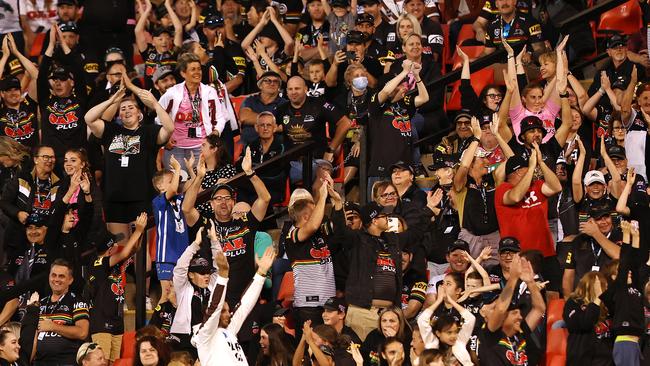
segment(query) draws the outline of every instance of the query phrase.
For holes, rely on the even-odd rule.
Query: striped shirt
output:
[[[304,241],[299,241],[298,236],[300,228],[292,226],[287,235],[285,243],[287,255],[293,269],[294,279],[294,307],[315,307],[322,306],[330,297],[334,297],[336,293],[333,267],[331,254],[320,229],[314,233],[311,237]]]
[[[48,319],[60,325],[69,326],[75,326],[77,321],[89,319],[89,312],[87,303],[80,297],[70,292],[68,292],[56,301],[52,301],[50,295],[41,300],[39,319],[43,320]],[[68,339],[53,331],[49,332],[37,332],[37,351],[35,361],[47,363],[70,364],[74,364],[77,350],[83,342],[78,340]]]

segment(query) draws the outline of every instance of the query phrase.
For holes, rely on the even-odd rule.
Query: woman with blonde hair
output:
[[[573,292],[566,301],[563,317],[569,332],[567,343],[567,365],[612,365],[612,355],[613,339],[611,329],[612,321],[608,317],[607,309],[601,301],[600,296],[607,287],[607,281],[604,274],[592,271],[584,275]]]
[[[416,17],[407,13],[403,13],[398,18],[392,31],[388,33],[388,37],[386,43],[386,49],[387,53],[379,60],[383,62],[386,71],[394,61],[402,59],[404,56],[404,52],[402,47],[405,40],[410,34],[422,35],[422,31],[421,26]]]
[[[24,162],[29,161],[30,153],[29,148],[7,136],[0,136],[0,163],[3,168],[9,169],[14,168],[18,168]]]

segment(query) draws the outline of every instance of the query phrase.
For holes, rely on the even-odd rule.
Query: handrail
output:
[[[610,1],[599,3],[591,7],[586,9],[579,13],[565,20],[558,25],[558,29],[562,31],[574,24],[572,23],[584,22],[590,20],[597,20],[603,13],[627,2],[627,0],[610,0]]]

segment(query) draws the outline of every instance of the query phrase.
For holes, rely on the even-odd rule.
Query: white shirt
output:
[[[27,17],[30,28],[33,32],[39,32],[39,27],[41,32],[45,32],[50,29],[52,23],[58,19],[56,1],[52,1],[48,9],[45,6],[45,0],[35,0],[33,4],[31,0],[19,0],[19,4],[20,10],[19,15]]]
[[[18,0],[0,0],[0,34],[5,34],[20,31],[21,29],[19,21],[19,11]]]

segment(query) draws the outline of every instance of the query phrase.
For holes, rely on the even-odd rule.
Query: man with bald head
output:
[[[333,161],[333,154],[339,147],[343,141],[351,123],[347,116],[340,110],[332,104],[319,99],[307,96],[307,86],[305,80],[297,75],[288,80],[286,91],[289,102],[279,106],[275,114],[277,123],[281,125],[283,130],[285,148],[288,149],[297,144],[315,140],[314,155],[329,161]],[[291,162],[291,169],[290,173],[292,181],[301,180],[302,167],[300,162]],[[326,135],[326,122],[329,122],[330,126],[336,126],[336,130],[329,144]]]

